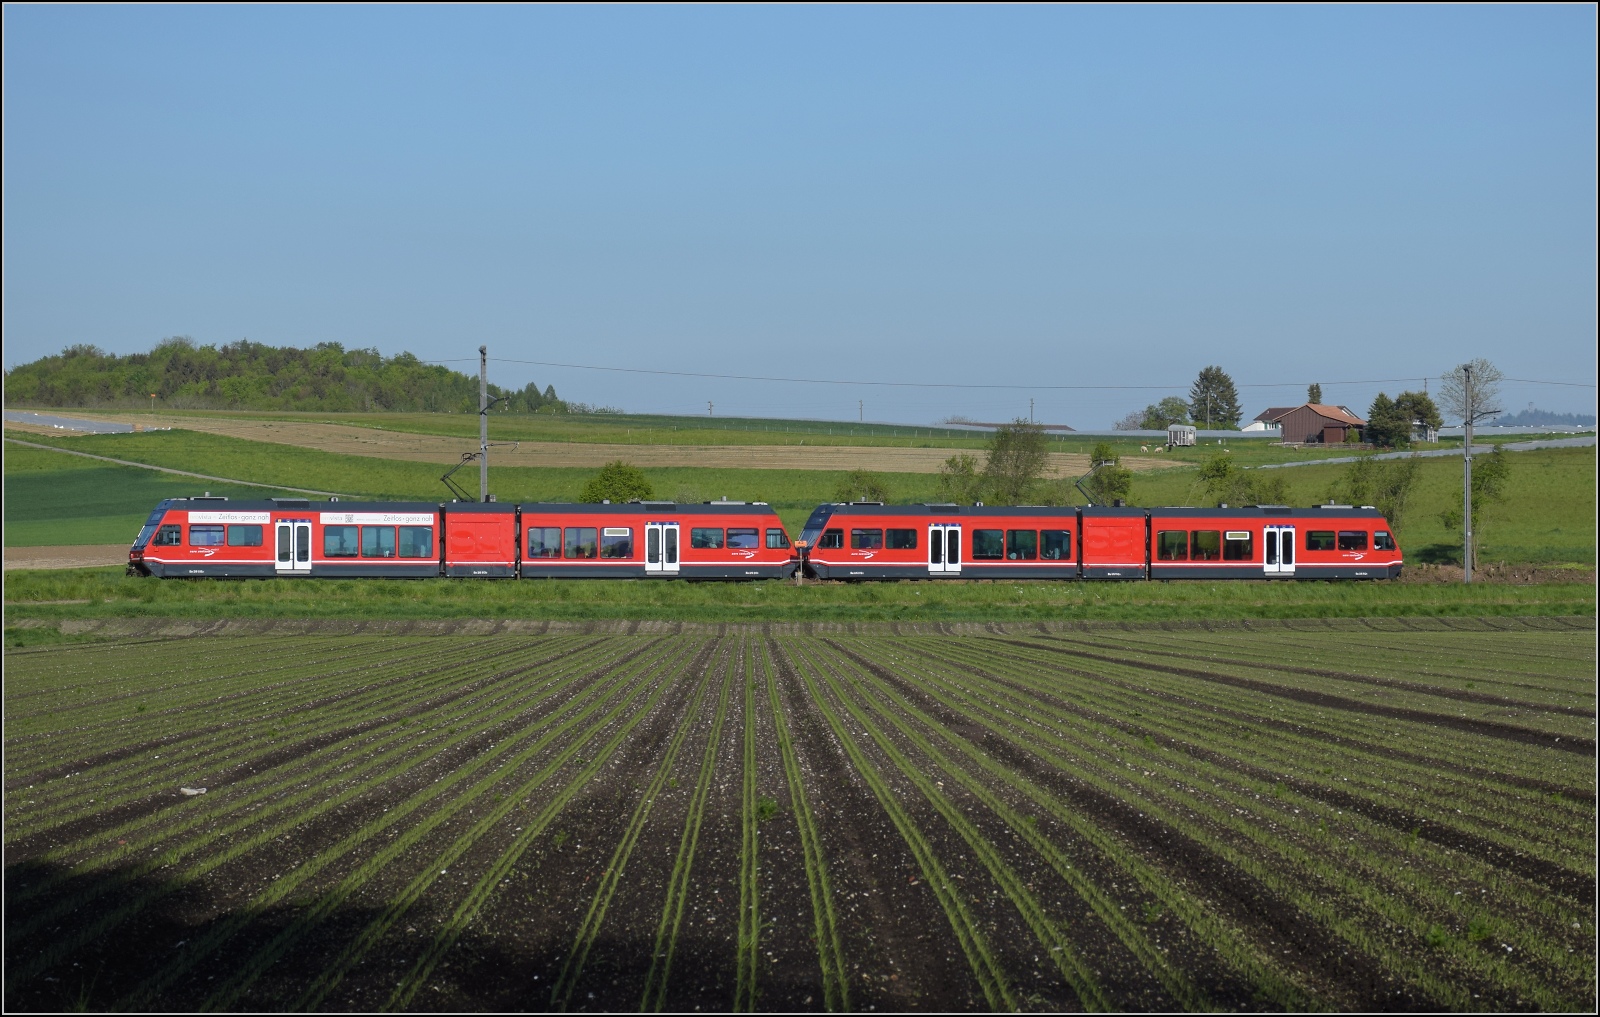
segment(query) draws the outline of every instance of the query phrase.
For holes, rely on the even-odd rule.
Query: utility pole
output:
[[[1464,365],[1466,412],[1464,422],[1464,451],[1463,512],[1464,556],[1464,582],[1472,583],[1473,561],[1473,549],[1472,534],[1473,530],[1471,477],[1472,463],[1472,435],[1476,407],[1471,365]]]
[[[714,406],[712,402],[708,400],[708,417],[714,416]]]
[[[1033,397],[1030,397],[1030,408],[1029,419],[1030,423],[1034,422],[1034,405],[1035,401]]]
[[[858,399],[858,422],[864,423],[864,399]]]
[[[487,452],[488,446],[488,423],[487,364],[486,346],[480,346],[480,502],[489,501]]]

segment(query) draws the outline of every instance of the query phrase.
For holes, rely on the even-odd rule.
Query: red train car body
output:
[[[1387,520],[1373,507],[1327,506],[1308,508],[1253,506],[1244,508],[1002,507],[939,505],[904,506],[837,504],[820,506],[807,521],[800,539],[808,573],[816,577],[840,579],[955,578],[1157,579],[1369,579],[1398,577],[1404,559]]]
[[[625,577],[727,579],[788,578],[799,568],[798,555],[775,512],[768,505],[724,502],[695,505],[665,503],[504,505],[495,503],[321,502],[293,499],[234,502],[219,497],[163,500],[150,515],[129,552],[129,571],[160,577],[319,577],[416,578],[436,576],[471,578]]]
[[[521,574],[524,578],[590,577],[628,577],[722,579],[788,578],[799,568],[799,557],[774,509],[763,503],[718,502],[698,504],[631,502],[616,504],[527,504],[519,506],[523,538]]]

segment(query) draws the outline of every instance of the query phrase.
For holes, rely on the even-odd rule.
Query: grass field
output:
[[[254,636],[97,643],[8,652],[5,689],[6,1007],[11,1010],[357,1009],[1587,1010],[1595,989],[1594,629],[1590,619],[1478,622],[1294,623],[1212,631],[1003,625],[948,633],[764,633],[756,626],[678,635],[557,632],[532,637]]]
[[[27,436],[27,440],[124,459],[254,482],[342,492],[365,497],[435,500],[445,494],[438,465],[345,455],[194,432],[174,432],[64,438]],[[196,493],[211,483],[168,478],[148,490],[135,479],[137,471],[52,477],[52,461],[63,471],[84,471],[89,460],[8,446],[6,458],[7,545],[101,543],[78,534],[116,532],[110,539],[127,539],[157,499],[150,493]],[[1478,537],[1483,561],[1595,564],[1595,449],[1557,449],[1512,454],[1512,472],[1505,501],[1480,508]],[[793,534],[817,503],[832,500],[844,473],[833,471],[668,468],[644,470],[659,496],[685,501],[727,498],[771,502]],[[1460,534],[1443,527],[1440,513],[1459,501],[1460,463],[1449,460],[1420,460],[1417,486],[1398,532],[1410,561],[1459,561]],[[502,500],[576,500],[593,469],[493,467],[490,486]],[[1204,490],[1193,467],[1135,473],[1131,502],[1146,505],[1204,505]],[[1347,467],[1314,465],[1279,471],[1294,505],[1324,502]],[[911,503],[938,500],[938,478],[931,474],[884,474],[893,500]],[[95,529],[56,526],[90,510]],[[264,496],[245,489],[231,497]],[[466,487],[475,491],[476,477],[467,477]]]
[[[501,581],[455,580],[164,580],[125,576],[120,568],[11,572],[6,575],[7,640],[11,645],[47,637],[46,632],[18,628],[24,622],[47,624],[51,631],[65,623],[122,618],[186,621],[289,619],[407,620],[422,619],[689,621],[714,623],[869,622],[1135,621],[1411,617],[1560,616],[1593,614],[1597,602],[1593,584],[1438,584],[1291,582],[903,582],[860,584],[770,581],[743,583],[591,580]]]

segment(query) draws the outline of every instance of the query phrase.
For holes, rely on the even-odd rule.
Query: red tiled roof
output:
[[[1338,422],[1359,426],[1365,426],[1367,421],[1358,417],[1343,407],[1324,404],[1306,404],[1313,411]]]
[[[1276,422],[1293,411],[1306,408],[1335,423],[1350,426],[1364,427],[1368,423],[1342,407],[1325,404],[1307,404],[1291,407],[1272,407],[1257,416],[1256,420],[1268,422]]]

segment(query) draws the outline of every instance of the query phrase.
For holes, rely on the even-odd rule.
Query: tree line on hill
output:
[[[72,345],[60,353],[14,368],[5,375],[6,406],[150,408],[154,401],[164,408],[363,412],[477,412],[479,397],[479,379],[441,365],[425,363],[407,351],[385,358],[374,348],[348,350],[334,341],[308,348],[276,347],[246,340],[220,345],[201,345],[185,335],[164,339],[148,353],[113,355],[91,345]],[[497,413],[549,413],[594,412],[593,408],[560,400],[552,386],[510,390],[489,384]]]

